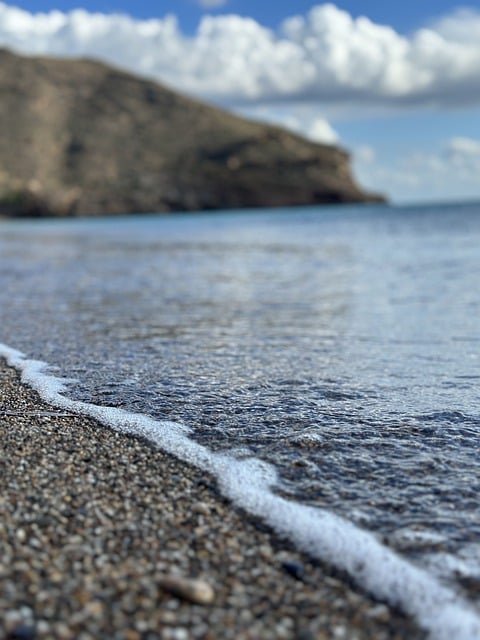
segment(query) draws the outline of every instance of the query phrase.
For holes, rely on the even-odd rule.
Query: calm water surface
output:
[[[363,207],[149,217],[87,221],[0,223],[1,313],[0,341],[58,367],[62,375],[79,379],[71,388],[71,396],[99,404],[107,404],[185,423],[194,428],[194,437],[214,449],[234,450],[237,456],[255,455],[276,464],[282,477],[277,491],[303,502],[328,508],[377,533],[390,545],[438,572],[480,582],[480,465],[478,451],[480,428],[480,205],[417,208]]]

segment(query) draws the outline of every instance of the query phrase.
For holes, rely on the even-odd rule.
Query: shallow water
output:
[[[212,449],[232,451],[241,458],[253,454],[275,464],[282,476],[277,491],[305,503],[325,507],[376,533],[388,544],[430,570],[459,580],[473,591],[480,582],[479,510],[480,466],[477,452],[480,432],[480,205],[425,208],[359,207],[162,216],[86,221],[3,222],[0,226],[1,318],[0,341],[58,367],[61,375],[80,380],[71,386],[70,395],[88,402],[120,407],[193,426],[195,439]]]

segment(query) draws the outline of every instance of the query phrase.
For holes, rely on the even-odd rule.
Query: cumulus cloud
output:
[[[67,13],[56,11],[45,14],[33,14],[0,2],[0,44],[25,52],[74,56],[86,55],[103,59],[142,74],[160,79],[181,90],[229,106],[261,102],[266,103],[308,101],[320,104],[347,102],[353,107],[360,104],[383,105],[438,105],[457,106],[480,103],[480,11],[458,11],[407,37],[364,17],[356,18],[332,4],[314,6],[309,13],[288,18],[275,32],[251,19],[233,15],[204,16],[195,34],[187,38],[173,16],[141,21],[122,15],[106,15],[78,10]],[[220,0],[198,0],[205,6],[219,6]]]
[[[313,120],[305,131],[300,128],[299,130],[307,137],[314,141],[329,144],[336,144],[339,140],[339,136],[330,123],[324,117],[318,117]]]
[[[480,23],[478,11],[470,8],[459,8],[450,14],[439,19],[431,24],[431,29],[439,34],[447,40],[459,43],[472,43],[477,45],[480,41]]]
[[[331,145],[337,144],[340,140],[340,136],[327,119],[322,114],[319,110],[313,107],[303,105],[299,106],[295,105],[290,105],[286,108],[281,105],[276,105],[273,107],[269,105],[261,105],[248,108],[243,108],[239,110],[239,114],[254,120],[259,120],[281,126],[293,132],[309,139],[315,142]]]

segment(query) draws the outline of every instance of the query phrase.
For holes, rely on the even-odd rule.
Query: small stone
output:
[[[169,575],[159,579],[158,583],[161,588],[175,596],[195,604],[207,605],[213,603],[215,596],[213,588],[204,580],[189,578],[173,575]]]
[[[305,629],[297,631],[296,636],[296,640],[315,640],[315,636],[314,636],[313,632],[307,629]]]
[[[73,637],[73,635],[69,628],[65,623],[61,622],[60,622],[55,625],[56,638],[57,637],[61,640],[71,640]]]
[[[142,619],[135,621],[136,630],[142,634],[147,632],[148,631],[150,626],[148,621],[143,619]]]
[[[12,610],[6,612],[3,619],[3,623],[5,628],[7,632],[11,631],[17,627],[22,621],[22,617],[20,613],[16,610]]]
[[[94,600],[90,602],[85,606],[85,611],[88,615],[98,619],[102,616],[104,611],[104,607],[102,603],[98,600]]]
[[[194,535],[199,538],[206,536],[208,533],[208,528],[203,526],[197,526],[193,531]]]
[[[50,575],[50,579],[52,583],[57,584],[59,584],[63,582],[63,576],[61,572],[54,570]]]
[[[374,607],[368,610],[366,615],[370,618],[373,618],[380,621],[387,622],[390,618],[390,612],[387,606],[383,604],[379,604]]]
[[[33,640],[36,635],[36,630],[34,624],[25,623],[19,625],[11,630],[8,636],[10,640]]]
[[[271,559],[273,555],[273,552],[271,546],[267,544],[263,544],[259,547],[258,551],[259,555],[263,558],[267,559]]]
[[[27,606],[22,606],[19,610],[20,613],[24,621],[27,620],[31,621],[34,618],[34,614],[33,609]]]
[[[196,502],[192,507],[192,511],[195,513],[207,516],[210,515],[210,508],[206,503],[202,502]]]
[[[87,590],[83,589],[79,589],[74,593],[76,602],[81,605],[84,606],[91,600],[91,596],[89,592]]]
[[[292,561],[286,561],[282,563],[282,567],[287,573],[293,577],[298,580],[303,580],[304,574],[304,568],[302,564],[298,562]]]
[[[167,610],[160,615],[160,619],[163,624],[168,625],[174,625],[176,621],[177,617],[177,615],[175,611],[171,611]]]
[[[17,530],[16,535],[18,541],[23,544],[26,541],[27,537],[26,531],[22,528],[21,528]]]
[[[50,634],[50,627],[49,623],[45,620],[41,620],[37,622],[37,626],[36,630],[39,637],[45,637]]]

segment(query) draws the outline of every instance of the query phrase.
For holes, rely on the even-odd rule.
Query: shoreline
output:
[[[0,638],[23,638],[141,640],[170,639],[274,639],[323,640],[334,638],[353,640],[392,640],[425,638],[425,634],[403,615],[367,597],[322,564],[307,557],[260,522],[240,511],[220,495],[212,478],[135,437],[123,435],[86,418],[48,406],[31,390],[20,383],[18,373],[0,358],[0,426],[2,441],[0,460],[0,538],[6,547],[0,559]],[[173,595],[165,579],[173,575],[200,579],[214,590],[209,604],[193,604],[188,595]]]

